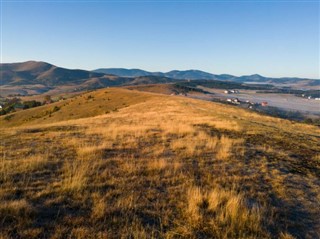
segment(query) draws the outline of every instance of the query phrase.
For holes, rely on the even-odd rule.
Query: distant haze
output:
[[[20,62],[32,60],[44,61],[69,68],[90,70],[100,68],[139,68],[152,72],[156,71],[167,72],[174,69],[179,70],[195,69],[216,74],[248,75],[259,74],[270,77],[285,77],[320,78],[319,69],[319,1],[204,1],[200,2],[162,1],[67,1],[1,1],[1,62]]]

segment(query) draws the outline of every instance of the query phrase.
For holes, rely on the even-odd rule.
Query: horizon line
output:
[[[93,69],[76,68],[72,68],[61,66],[59,66],[55,64],[40,60],[26,60],[28,61],[10,62],[0,62],[0,65],[5,64],[18,64],[30,62],[40,62],[52,65],[57,67],[66,69],[71,70],[81,70],[90,71],[92,72],[96,70],[103,69],[115,69],[134,70],[138,70],[145,71],[151,73],[168,73],[174,71],[190,71],[194,70],[195,71],[199,71],[210,74],[215,75],[230,75],[236,77],[250,76],[257,75],[266,78],[274,78],[272,79],[281,78],[295,78],[313,80],[320,80],[320,77],[318,78],[301,77],[295,76],[285,76],[271,77],[259,74],[260,73],[254,73],[241,75],[237,75],[228,73],[224,73],[218,74],[203,70],[194,68],[184,69],[179,69],[177,68],[172,70],[166,71],[155,71],[145,70],[144,68],[140,68],[112,67],[100,67]]]

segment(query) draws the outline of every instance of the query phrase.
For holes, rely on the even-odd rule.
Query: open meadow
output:
[[[320,129],[314,126],[266,116],[231,106],[176,96],[171,96],[117,88],[107,88],[82,94],[69,99],[0,117],[1,138],[0,177],[0,238],[214,238],[280,238],[284,239],[303,238],[320,238]]]

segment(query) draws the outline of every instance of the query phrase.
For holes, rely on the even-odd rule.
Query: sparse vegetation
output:
[[[249,85],[232,81],[212,80],[198,80],[194,81],[188,81],[176,83],[175,85],[182,88],[196,88],[198,85],[210,88],[223,89],[238,89],[257,90],[269,90],[275,88],[271,85],[267,84],[253,85],[254,84]]]
[[[14,97],[14,98],[4,100],[2,108],[0,110],[0,115],[5,115],[12,112],[15,112],[16,109],[27,109],[40,106],[42,105],[41,102],[35,101],[36,100],[28,101],[21,101],[21,99],[19,98]]]
[[[320,190],[320,159],[319,128],[262,115],[231,106],[179,97],[172,97],[120,89],[107,89],[108,100],[104,98],[106,89],[89,93],[96,100],[87,102],[88,93],[71,100],[55,103],[59,109],[48,118],[41,112],[53,110],[54,104],[27,110],[23,114],[17,111],[9,122],[1,117],[0,202],[0,237],[7,238],[316,238],[320,236],[319,212]],[[39,117],[25,121],[33,115]]]

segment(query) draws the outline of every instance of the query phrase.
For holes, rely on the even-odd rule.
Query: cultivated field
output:
[[[0,238],[280,238],[284,239],[299,238],[320,238],[320,130],[316,127],[261,115],[231,106],[180,97],[111,88],[87,93],[64,101],[19,112],[12,115],[0,117],[1,137],[0,182]]]

